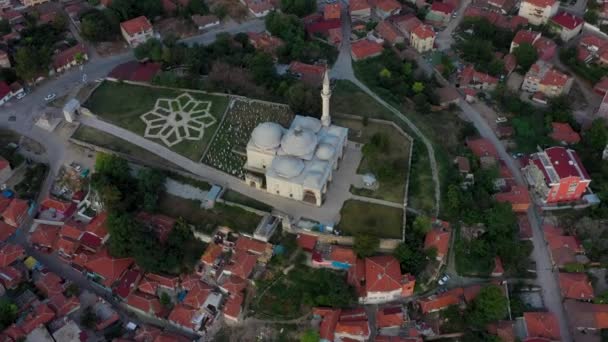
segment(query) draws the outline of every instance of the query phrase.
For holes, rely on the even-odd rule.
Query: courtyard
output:
[[[140,135],[169,148],[175,152],[195,161],[200,161],[206,148],[218,127],[229,101],[229,97],[213,95],[197,92],[186,92],[182,90],[141,86],[105,81],[90,96],[83,106],[102,119]]]

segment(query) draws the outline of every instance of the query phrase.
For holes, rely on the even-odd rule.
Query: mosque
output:
[[[260,124],[253,130],[246,148],[247,157],[245,183],[273,194],[321,206],[325,198],[329,185],[333,178],[334,172],[338,167],[343,156],[347,141],[348,129],[331,124],[330,109],[330,101],[331,93],[328,70],[326,70],[321,93],[322,101],[322,115],[320,120],[312,117],[296,115],[288,130],[275,122],[265,122]]]

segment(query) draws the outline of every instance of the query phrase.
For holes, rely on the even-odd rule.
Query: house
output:
[[[340,3],[336,3],[332,4],[329,3],[324,5],[323,12],[323,19],[326,20],[331,20],[338,19],[338,21],[341,17],[341,5]]]
[[[532,25],[541,25],[547,23],[551,17],[558,13],[557,12],[559,8],[559,1],[555,0],[523,0],[520,5],[518,15],[523,17],[527,19]]]
[[[67,323],[53,333],[53,338],[55,341],[76,342],[81,342],[80,335],[81,337],[83,332],[77,323],[70,319]]]
[[[572,332],[574,341],[601,341],[601,331],[608,328],[608,305],[604,304],[596,304],[570,299],[565,299],[564,306],[568,319],[570,330]]]
[[[502,277],[504,274],[504,269],[502,261],[500,257],[498,256],[496,256],[494,260],[494,265],[495,265],[491,273],[490,274],[491,277]]]
[[[195,281],[197,282],[193,282],[193,286],[188,290],[186,297],[184,297],[183,304],[195,309],[199,309],[203,307],[203,305],[207,300],[211,293],[213,289],[212,287],[200,281]]]
[[[494,146],[491,141],[485,138],[479,138],[471,139],[467,138],[466,141],[467,146],[471,149],[472,153],[479,158],[489,156],[498,159],[499,157],[498,152]]]
[[[23,272],[17,268],[10,266],[5,267],[0,267],[0,282],[5,289],[13,289],[17,288],[19,284],[23,281]]]
[[[456,89],[454,87],[448,86],[448,87],[437,88],[436,92],[439,98],[439,102],[440,106],[445,108],[452,104],[458,105],[457,104],[459,103],[460,99],[460,95]]]
[[[501,320],[495,323],[492,323],[487,326],[487,330],[489,334],[496,336],[503,342],[515,342],[517,341],[515,333],[515,323],[516,322],[512,321]]]
[[[54,246],[59,234],[60,227],[52,225],[39,224],[34,232],[30,233],[30,241],[33,246],[40,248],[50,249]]]
[[[470,173],[471,169],[469,159],[466,157],[461,156],[457,156],[454,160],[454,164],[456,164],[460,173],[463,174],[467,175],[466,174]]]
[[[108,214],[107,212],[101,212],[88,223],[84,229],[88,233],[92,234],[100,239],[104,242],[109,238],[109,234],[106,222]]]
[[[53,309],[58,317],[64,317],[74,312],[80,308],[80,299],[76,296],[66,297],[63,293],[59,293],[49,298],[49,305],[51,309]]]
[[[314,318],[321,319],[319,330],[320,341],[367,341],[370,336],[370,328],[366,312],[363,308],[347,310],[335,309],[331,308],[315,307],[312,312]]]
[[[104,249],[96,255],[93,259],[88,261],[84,266],[87,271],[87,275],[100,285],[110,290],[112,286],[133,263],[135,261],[131,258],[115,258],[110,256],[108,250]]]
[[[406,15],[401,15],[390,18],[389,21],[393,23],[402,34],[410,40],[412,30],[417,27],[423,23],[413,14],[408,14]]]
[[[557,49],[557,44],[552,40],[548,38],[544,37],[540,37],[533,45],[537,52],[538,58],[543,61],[548,61],[552,59],[556,55]]]
[[[221,255],[223,251],[221,246],[217,244],[213,243],[210,243],[207,248],[201,257],[201,262],[206,265],[210,267],[214,266],[216,261]]]
[[[158,297],[147,294],[137,291],[135,291],[126,297],[125,302],[128,306],[141,314],[151,316],[158,316],[163,310],[163,308],[158,298]]]
[[[581,141],[581,137],[577,132],[573,130],[570,124],[566,123],[552,122],[552,131],[550,135],[552,139],[565,144],[575,144]]]
[[[226,322],[231,323],[238,323],[241,318],[243,299],[244,301],[243,295],[237,293],[229,296],[224,306],[223,312],[223,316]]]
[[[592,35],[586,35],[580,39],[577,45],[577,60],[581,62],[588,63],[594,60],[599,58],[601,55],[605,55],[606,51],[608,51],[608,41],[600,37]]]
[[[107,75],[107,79],[117,81],[129,81],[136,82],[151,83],[153,79],[161,70],[161,64],[153,62],[146,62],[130,61],[117,66]]]
[[[441,25],[441,26],[446,24],[450,21],[452,14],[454,11],[454,7],[446,2],[433,2],[425,18],[425,20],[434,24]]]
[[[124,272],[113,289],[113,294],[123,299],[129,296],[137,287],[143,273],[136,268],[132,268]]]
[[[563,202],[568,202],[580,200],[587,189],[591,180],[580,160],[577,153],[573,150],[562,147],[551,147],[531,155],[523,164],[524,166],[522,170],[531,189],[544,203],[551,204]]]
[[[367,0],[353,0],[349,2],[349,8],[351,19],[353,21],[357,19],[362,20],[366,20],[370,18],[371,14],[371,8]]]
[[[531,205],[531,201],[529,193],[526,186],[515,185],[511,187],[510,191],[497,193],[495,196],[496,201],[501,203],[505,202],[511,204],[512,210],[516,213],[524,213],[528,210]]]
[[[14,227],[19,227],[27,217],[28,213],[29,206],[27,201],[19,199],[13,199],[8,206],[2,214],[3,221]]]
[[[168,318],[169,321],[179,327],[184,328],[188,330],[194,331],[198,331],[201,327],[201,320],[196,319],[198,314],[198,310],[193,309],[187,306],[182,304],[177,304],[174,308],[169,315]]]
[[[10,162],[8,161],[4,158],[0,156],[0,184],[4,184],[12,175],[13,171],[10,165]]]
[[[322,19],[305,24],[305,28],[308,35],[312,37],[318,36],[329,37],[333,34],[334,36],[338,35],[340,38],[340,42],[342,37],[341,28],[341,23],[339,19],[325,20]],[[334,41],[337,38],[333,37]]]
[[[594,292],[593,287],[586,273],[567,273],[559,272],[559,283],[562,295],[563,298],[567,298],[581,300],[590,300],[594,298]]]
[[[149,39],[153,38],[154,34],[152,25],[149,21],[145,16],[140,16],[133,19],[128,20],[120,23],[121,32],[124,39],[131,47],[135,47],[145,42]]]
[[[584,253],[584,250],[580,242],[574,236],[560,235],[549,235],[545,229],[545,234],[549,247],[553,264],[559,267],[563,267],[568,264],[578,262],[577,255]]]
[[[415,277],[409,274],[402,274],[399,263],[394,257],[386,255],[370,257],[359,261],[353,267],[349,268],[349,282],[354,286],[358,293],[360,303],[365,304],[375,304],[382,303],[410,296],[414,293]]]
[[[48,2],[49,0],[20,0],[23,5],[23,6],[28,7],[34,6]]]
[[[517,60],[514,54],[509,53],[504,56],[503,59],[505,75],[507,77],[514,71],[517,66]]]
[[[386,20],[384,20],[377,24],[375,29],[376,33],[385,41],[393,45],[404,42],[405,38],[393,24]]]
[[[304,234],[305,233],[301,233],[297,235],[297,239],[296,241],[298,246],[307,252],[312,252],[314,249],[317,243],[318,238],[314,235]]]
[[[376,328],[380,335],[385,333],[389,334],[394,331],[398,332],[398,329],[406,323],[407,317],[405,313],[405,310],[402,306],[399,305],[395,306],[391,306],[382,308],[378,308],[376,315]]]
[[[399,14],[401,10],[401,4],[396,0],[377,0],[375,3],[374,10],[375,16],[383,20],[391,16]]]
[[[318,87],[321,85],[326,66],[322,65],[313,65],[304,63],[297,61],[292,61],[289,67],[289,72],[294,75],[304,83],[312,87]]]
[[[522,29],[517,32],[513,39],[511,43],[509,53],[513,53],[516,48],[522,44],[528,44],[532,45],[542,36],[541,33],[529,30]]]
[[[39,327],[45,325],[54,319],[56,316],[53,310],[46,304],[39,304],[34,310],[27,315],[21,325],[21,329],[27,334],[31,333],[33,331]]]
[[[251,32],[247,33],[250,43],[257,49],[272,55],[276,57],[277,50],[285,44],[280,38],[273,36],[266,32],[261,33]]]
[[[509,13],[515,8],[516,2],[517,1],[511,0],[487,0],[486,3],[489,9],[493,11],[497,12],[503,15],[505,15]]]
[[[464,288],[456,288],[440,294],[418,299],[417,304],[423,314],[426,314],[442,310],[450,306],[459,304],[463,301],[464,293]]]
[[[433,50],[436,35],[432,27],[428,25],[422,24],[413,28],[409,37],[410,44],[417,52],[422,53]]]
[[[557,318],[552,313],[546,312],[524,312],[524,324],[528,337],[535,338],[545,338],[552,341],[561,339],[560,331],[560,327]]]
[[[335,28],[333,28],[328,30],[328,36],[327,38],[329,43],[335,47],[339,47],[342,41],[342,29],[339,27]]]
[[[62,201],[51,197],[46,197],[40,204],[40,212],[48,211],[52,212],[54,217],[59,217],[62,219],[68,218],[73,215],[77,208],[75,203],[71,202]]]
[[[48,272],[35,281],[36,288],[48,298],[50,298],[58,294],[63,293],[65,289],[64,287],[64,283],[63,279],[56,274],[52,272]]]
[[[10,59],[8,53],[2,50],[0,50],[0,67],[5,68],[11,68],[11,64]]]
[[[559,33],[561,40],[565,42],[569,41],[581,33],[583,28],[584,20],[581,18],[569,13],[565,12],[560,12],[551,18],[550,25],[551,23],[551,28],[554,32]]]
[[[432,248],[436,249],[436,260],[442,263],[444,263],[448,254],[449,245],[451,234],[451,230],[450,225],[448,222],[437,220],[435,220],[432,225],[431,229],[427,233],[425,237],[424,246],[424,250]]]
[[[220,20],[217,16],[213,15],[202,15],[196,14],[191,16],[191,19],[194,24],[198,29],[199,30],[203,30],[220,25]]]
[[[529,71],[525,75],[521,88],[525,91],[532,93],[536,93],[539,92],[548,97],[554,97],[569,93],[573,83],[573,77],[570,76],[554,68],[552,64],[541,61],[538,61],[531,66]]]
[[[366,39],[362,39],[351,44],[351,54],[354,61],[364,60],[365,59],[378,56],[382,53],[383,49],[382,45],[378,43],[370,41]]]
[[[275,9],[273,2],[269,0],[240,0],[241,3],[246,6],[249,10],[255,17],[260,18],[265,16],[273,10]]]
[[[1,106],[7,102],[12,98],[12,94],[9,85],[4,81],[0,81],[0,106]]]
[[[248,284],[247,280],[241,278],[236,276],[231,275],[227,276],[223,273],[218,279],[219,288],[223,292],[227,294],[236,294],[242,292],[246,288]]]
[[[344,247],[336,245],[332,245],[327,248],[326,245],[321,245],[318,250],[313,251],[311,261],[312,267],[323,267],[341,270],[347,270],[356,265],[357,263],[357,258],[352,248]]]
[[[248,279],[251,274],[257,263],[257,256],[241,250],[239,252],[238,250],[233,256],[230,264],[226,266],[223,270],[223,272],[229,275],[234,275],[239,277],[243,279]]]
[[[476,71],[472,65],[468,65],[463,69],[458,78],[458,83],[457,87],[464,88],[469,88],[487,91],[490,91],[495,89],[498,83],[498,79],[488,74],[481,72]]]

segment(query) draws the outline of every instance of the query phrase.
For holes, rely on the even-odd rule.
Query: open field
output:
[[[218,126],[229,100],[229,97],[211,95],[193,92],[187,92],[180,90],[147,87],[106,81],[95,90],[83,106],[89,109],[96,115],[103,119],[143,136],[147,124],[141,119],[141,115],[153,109],[159,97],[172,99],[184,93],[191,95],[195,100],[211,102],[209,113],[215,118],[215,123],[204,129],[204,134],[201,140],[184,140],[168,148],[186,157],[196,161],[200,160],[205,149]],[[162,140],[154,138],[149,139],[165,146]]]
[[[252,234],[257,226],[262,216],[260,216],[237,207],[216,203],[215,208],[206,210],[200,207],[200,202],[171,195],[166,193],[161,193],[159,203],[159,211],[163,214],[174,217],[181,217],[201,231],[205,233],[212,233],[217,226],[226,226],[236,231]]]
[[[403,203],[404,197],[405,183],[407,176],[410,148],[410,141],[405,137],[396,129],[389,125],[371,122],[364,126],[362,120],[335,118],[332,120],[337,124],[349,128],[349,140],[365,144],[370,143],[373,136],[379,134],[386,136],[389,143],[388,149],[385,153],[377,154],[372,158],[366,155],[365,152],[357,171],[358,174],[372,173],[378,176],[376,172],[374,172],[379,165],[391,165],[394,170],[395,175],[389,179],[379,180],[379,185],[378,189],[374,190],[351,188],[351,192],[357,195],[381,199],[398,203]]]
[[[339,224],[337,228],[345,235],[355,235],[359,233],[371,233],[381,238],[389,238],[400,239],[402,235],[403,210],[397,208],[354,200],[347,200],[344,204],[340,213],[341,217]]]
[[[265,122],[275,122],[280,124],[285,127],[288,127],[294,116],[292,111],[287,106],[270,104],[254,101],[236,100],[226,114],[224,121],[219,129],[216,136],[213,140],[209,149],[203,160],[204,163],[237,177],[244,178],[243,166],[246,162],[245,149],[254,128],[259,124]]]

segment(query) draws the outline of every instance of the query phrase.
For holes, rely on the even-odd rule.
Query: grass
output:
[[[233,105],[227,113],[225,118],[216,136],[213,140],[209,149],[203,160],[204,163],[225,172],[237,177],[244,178],[244,174],[243,167],[246,161],[245,152],[246,145],[250,139],[251,133],[258,124],[265,122],[273,122],[278,123],[286,127],[290,124],[294,116],[292,111],[288,107],[257,102],[249,102],[238,100]]]
[[[402,235],[403,209],[402,209],[371,203],[364,202],[356,200],[349,200],[345,202],[340,214],[341,216],[340,222],[337,228],[346,235],[355,235],[359,233],[372,233],[380,238],[386,238],[401,239]]]
[[[222,197],[223,200],[236,203],[253,208],[259,210],[268,212],[272,211],[272,207],[266,204],[244,195],[233,190],[227,189]]]
[[[212,103],[210,112],[216,118],[216,123],[205,129],[203,139],[196,141],[186,140],[170,147],[173,151],[198,162],[201,158],[214,133],[218,126],[229,100],[228,97],[211,95],[193,92],[187,92],[180,90],[155,88],[105,81],[91,95],[84,106],[103,119],[143,136],[146,125],[139,116],[154,108],[157,98],[174,98],[184,93],[188,93],[197,100],[208,101]],[[158,139],[149,139],[164,146],[163,142]]]
[[[105,132],[87,126],[81,125],[74,133],[72,136],[73,139],[77,140],[130,156],[136,159],[149,162],[156,164],[166,164],[169,162],[164,159],[157,156],[157,155],[127,141]]]
[[[371,117],[369,118],[374,118],[390,120],[394,118],[394,114],[370,97],[354,84],[350,81],[338,80],[332,92],[331,103],[331,110],[337,113]]]
[[[379,185],[378,189],[374,190],[351,188],[351,192],[357,195],[381,199],[398,203],[403,203],[404,198],[405,182],[408,176],[407,172],[410,149],[410,141],[406,138],[396,129],[389,125],[369,122],[365,127],[361,120],[334,118],[335,123],[349,128],[349,140],[365,144],[370,143],[371,138],[376,134],[383,134],[387,136],[390,143],[388,152],[377,156],[374,161],[364,155],[357,171],[358,174],[373,173],[374,167],[370,163],[380,163],[388,165],[398,165],[396,177],[392,177],[390,181],[379,181]]]
[[[171,195],[166,193],[161,193],[159,203],[159,211],[166,215],[174,217],[181,217],[190,223],[196,226],[197,230],[207,233],[211,233],[219,226],[226,226],[236,231],[253,234],[261,218],[259,215],[250,212],[238,207],[230,206],[219,203],[216,203],[214,208],[206,210],[200,207],[200,202]]]

